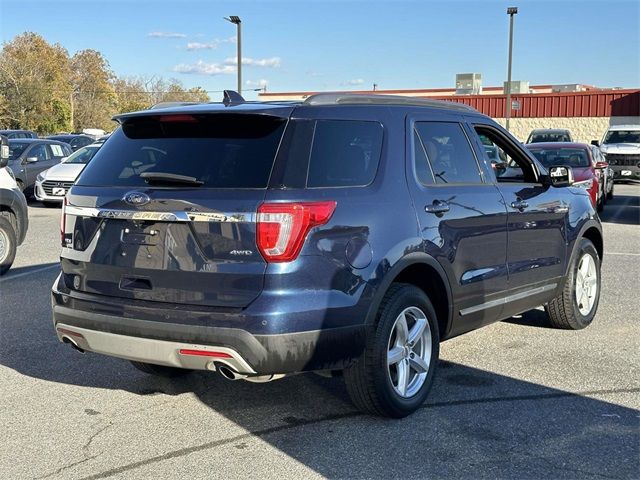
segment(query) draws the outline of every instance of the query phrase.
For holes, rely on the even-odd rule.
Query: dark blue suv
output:
[[[570,167],[545,168],[496,122],[468,107],[454,103],[385,96],[318,94],[298,103],[245,102],[237,94],[227,93],[224,103],[174,106],[116,116],[120,125],[89,164],[67,196],[62,222],[62,272],[53,288],[53,317],[58,338],[76,348],[128,359],[146,373],[173,376],[195,369],[216,371],[228,378],[264,382],[297,372],[342,372],[356,406],[374,414],[402,417],[417,409],[427,396],[438,362],[439,342],[545,304],[552,325],[575,330],[588,326],[598,307],[603,241],[600,222],[586,191],[573,187]],[[489,160],[488,148],[503,160],[501,169]]]

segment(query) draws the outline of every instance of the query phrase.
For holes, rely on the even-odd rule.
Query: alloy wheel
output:
[[[387,352],[387,364],[388,374],[395,392],[403,398],[410,398],[418,392],[425,382],[430,365],[432,345],[431,330],[427,317],[422,310],[416,307],[408,307],[399,314],[391,330]]]
[[[597,271],[594,259],[590,254],[585,253],[581,258],[578,264],[578,269],[576,273],[575,296],[577,305],[581,315],[586,316],[590,313],[594,305],[599,286],[598,284]]]

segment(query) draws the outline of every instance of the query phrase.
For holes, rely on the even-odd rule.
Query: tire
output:
[[[381,302],[375,323],[367,333],[365,349],[358,360],[344,371],[346,387],[353,402],[363,412],[386,417],[401,418],[411,414],[423,404],[432,385],[439,355],[439,335],[437,319],[434,308],[426,294],[420,289],[412,285],[398,283],[391,286]],[[415,327],[419,324],[424,326],[423,333],[411,348],[398,346],[407,344],[399,337],[403,317],[407,327],[404,331],[410,334],[419,332]],[[388,367],[388,358],[394,349],[399,360]],[[401,378],[407,378],[403,395],[399,392]],[[415,368],[422,364],[421,373]],[[401,377],[401,368],[405,375]]]
[[[597,202],[597,210],[598,212],[602,212],[604,208],[604,199],[602,194]]]
[[[598,308],[601,286],[601,279],[600,260],[597,252],[592,242],[582,237],[579,242],[570,267],[562,292],[545,306],[551,325],[557,328],[576,330],[582,329],[590,325],[594,318]],[[585,265],[582,261],[587,261],[588,256],[593,263],[588,268],[591,274],[584,278]],[[585,284],[590,283],[590,279],[595,279],[595,283],[591,284],[585,293]],[[583,269],[578,275],[579,268]],[[587,296],[581,295],[581,291]],[[581,300],[577,301],[579,295]],[[581,283],[581,278],[585,281]]]
[[[0,215],[0,276],[7,273],[14,261],[16,252],[17,240],[16,232],[7,215]]]
[[[614,197],[614,186],[613,182],[611,188],[610,192],[606,193],[608,194],[606,195],[608,200],[612,200]]]
[[[129,362],[136,368],[141,371],[148,374],[161,377],[168,378],[173,378],[183,376],[189,374],[192,370],[146,363],[142,362],[133,361]]]

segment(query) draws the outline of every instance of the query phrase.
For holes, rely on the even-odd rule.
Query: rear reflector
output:
[[[264,203],[258,208],[257,229],[257,243],[262,256],[269,262],[286,262],[294,260],[298,255],[311,228],[327,223],[331,217],[336,207],[336,201],[325,201],[321,202],[287,203]]]
[[[214,351],[198,350],[184,349],[180,349],[179,352],[182,355],[202,356],[218,358],[234,358],[227,353]]]
[[[66,217],[66,207],[68,203],[66,195],[63,200],[61,214],[60,226],[61,244],[64,248],[65,244],[65,239]]]

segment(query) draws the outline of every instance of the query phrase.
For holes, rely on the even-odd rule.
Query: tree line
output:
[[[119,77],[114,74],[106,58],[98,51],[91,49],[80,50],[72,56],[59,44],[50,44],[40,35],[30,32],[24,32],[3,45],[0,51],[0,128],[27,129],[43,134],[62,132],[81,131],[85,128],[101,128],[110,132],[114,126],[111,118],[114,114],[145,109],[156,103],[168,101],[192,101],[205,102],[210,100],[207,92],[200,87],[186,89],[179,80],[159,77]]]

